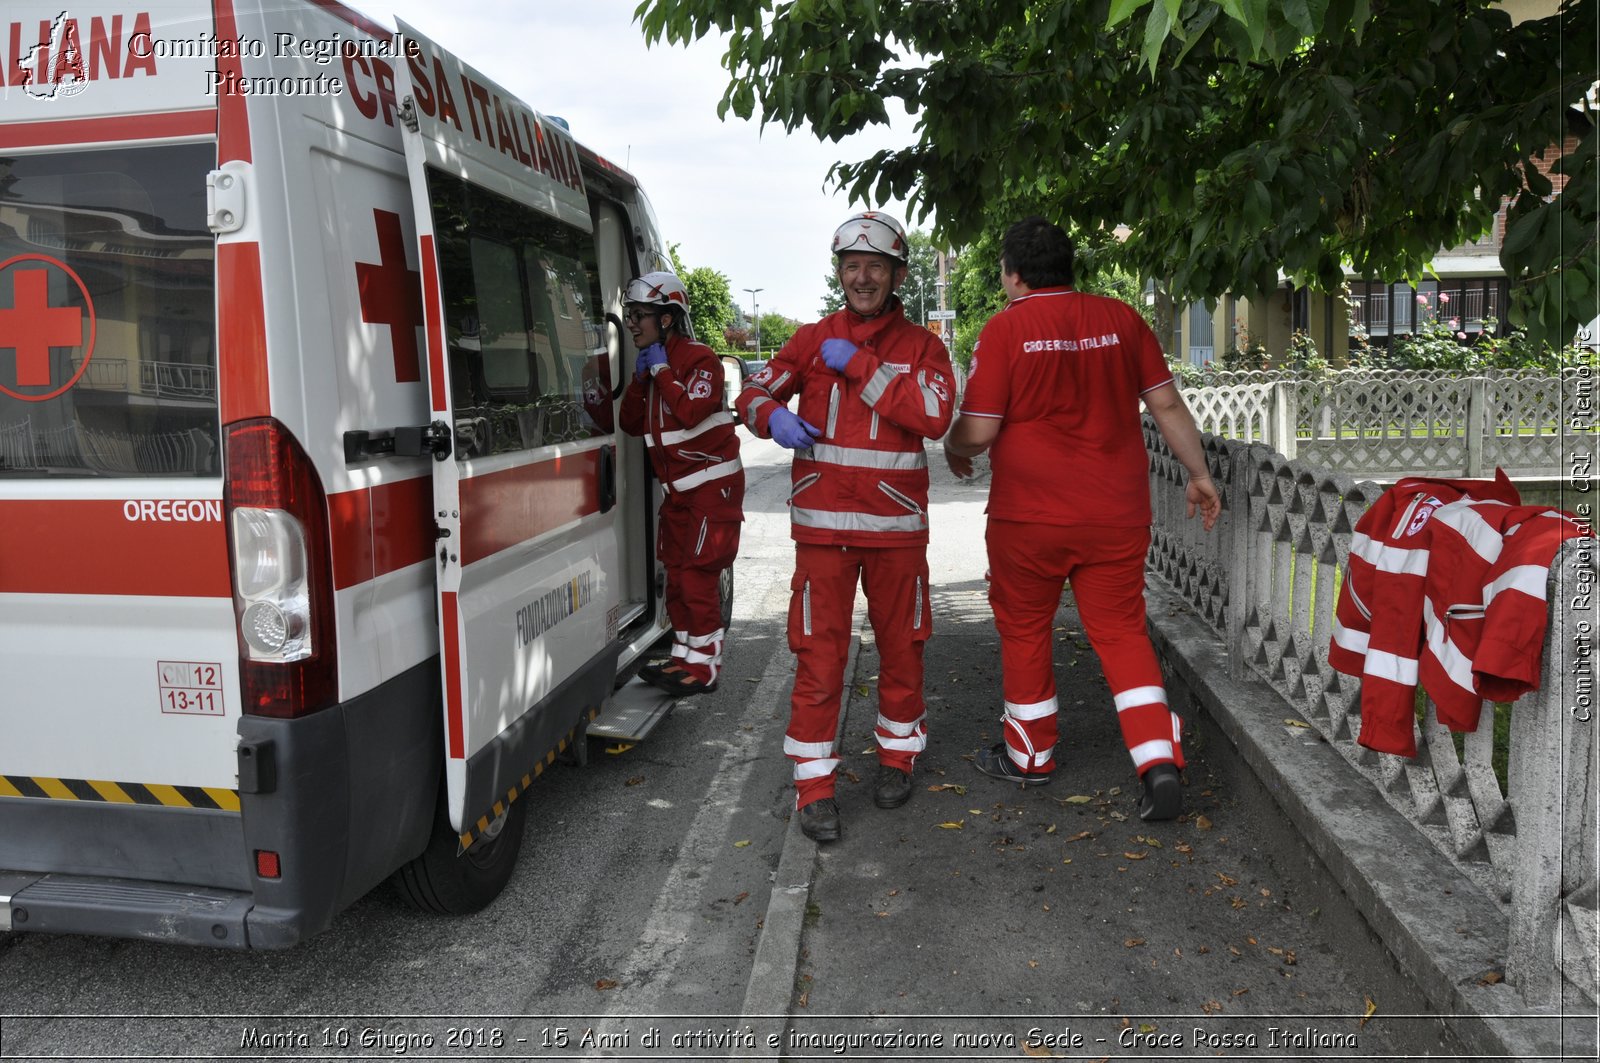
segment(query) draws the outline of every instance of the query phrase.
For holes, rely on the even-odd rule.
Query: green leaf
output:
[[[1144,41],[1141,57],[1142,64],[1148,67],[1154,77],[1158,58],[1171,26],[1170,14],[1164,3],[1152,4],[1146,24]]]
[[[1151,0],[1112,0],[1105,28],[1110,29],[1131,18],[1135,12]]]

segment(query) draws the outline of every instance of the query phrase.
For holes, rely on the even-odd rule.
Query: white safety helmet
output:
[[[667,271],[656,271],[645,274],[630,281],[625,292],[625,303],[652,305],[675,311],[686,321],[689,317],[689,299],[685,287],[676,275]]]
[[[851,216],[834,233],[831,252],[836,256],[844,252],[857,251],[881,254],[903,263],[908,263],[909,244],[905,231],[899,221],[887,214],[875,211],[864,211]]]

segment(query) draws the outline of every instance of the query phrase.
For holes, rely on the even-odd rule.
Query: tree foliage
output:
[[[955,247],[1025,213],[1037,212],[1089,234],[1126,224],[1133,234],[1106,252],[1135,275],[1165,277],[1180,302],[1274,287],[1281,269],[1295,284],[1336,291],[1345,266],[1382,279],[1420,278],[1437,251],[1485,234],[1503,197],[1515,197],[1501,259],[1514,288],[1511,320],[1536,340],[1563,341],[1600,306],[1596,237],[1600,216],[1600,178],[1593,108],[1580,110],[1595,79],[1596,0],[1563,0],[1556,14],[1516,25],[1488,0],[804,0],[645,0],[636,11],[648,42],[688,43],[716,30],[729,34],[724,64],[732,75],[719,110],[835,140],[888,119],[891,100],[917,118],[917,142],[835,165],[829,176],[858,202],[910,201],[917,220],[936,217],[935,239]],[[1578,147],[1557,161],[1548,150],[1571,134]],[[1551,171],[1567,177],[1566,193],[1551,200]]]
[[[675,273],[683,283],[690,299],[690,315],[696,338],[716,350],[723,351],[727,346],[725,331],[734,320],[734,307],[728,278],[720,272],[705,266],[687,270],[678,253],[678,245],[673,244],[669,249]]]

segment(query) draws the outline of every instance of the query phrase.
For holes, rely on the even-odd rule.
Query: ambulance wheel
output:
[[[395,881],[402,898],[417,910],[433,914],[456,915],[472,914],[486,907],[501,893],[514,871],[526,827],[527,800],[513,801],[506,810],[464,853],[460,849],[459,837],[451,827],[442,795],[436,813],[434,828],[425,851],[395,872]]]
[[[734,588],[733,568],[729,566],[719,574],[718,587],[721,610],[721,625],[725,632],[730,628],[733,610]]]

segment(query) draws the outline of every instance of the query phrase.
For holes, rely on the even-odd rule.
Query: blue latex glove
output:
[[[636,374],[641,377],[649,373],[654,366],[667,364],[667,353],[664,346],[660,342],[650,344],[639,353],[636,365]]]
[[[768,422],[769,434],[774,441],[787,448],[796,450],[809,449],[821,433],[819,429],[804,421],[786,408],[778,407],[771,415]]]
[[[824,362],[828,367],[836,372],[843,372],[846,366],[858,349],[856,345],[848,340],[840,338],[831,338],[823,341],[821,345],[821,355]]]

